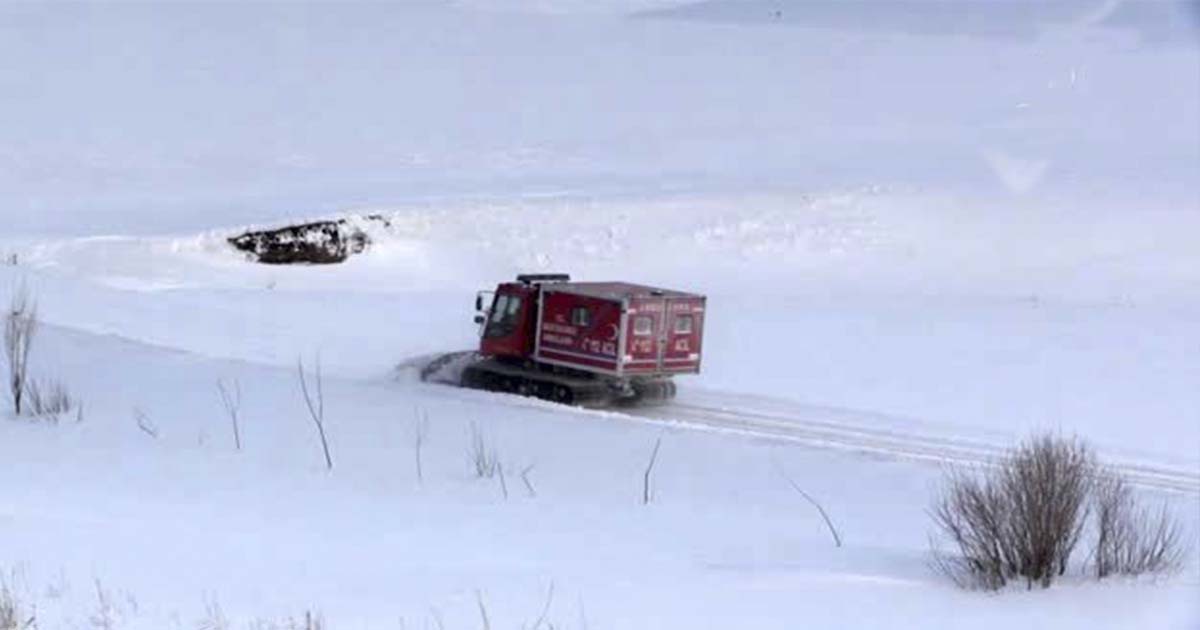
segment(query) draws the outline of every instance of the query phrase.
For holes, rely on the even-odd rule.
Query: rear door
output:
[[[699,370],[701,355],[701,346],[704,310],[704,298],[688,296],[667,298],[661,328],[661,336],[664,340],[660,362],[660,369],[670,372],[690,372]]]
[[[625,370],[634,373],[652,373],[660,370],[662,353],[666,340],[663,336],[663,327],[665,302],[663,298],[643,298],[632,299],[627,314]]]

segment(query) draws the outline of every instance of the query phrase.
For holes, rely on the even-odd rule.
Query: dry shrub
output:
[[[4,323],[3,349],[8,371],[6,389],[12,401],[14,413],[19,416],[24,414],[56,423],[60,416],[79,407],[78,403],[70,394],[66,386],[60,381],[54,379],[43,381],[31,378],[29,371],[31,349],[39,326],[39,322],[36,303],[32,299],[27,288],[21,287],[13,295]]]
[[[1066,571],[1072,553],[1077,545],[1087,517],[1089,492],[1095,469],[1094,459],[1089,449],[1078,441],[1043,435],[1021,445],[990,470],[971,472],[956,471],[950,474],[945,492],[933,506],[932,515],[936,524],[958,551],[958,556],[935,555],[935,566],[961,585],[997,589],[1014,580],[1023,579],[1030,589],[1036,583],[1045,588]]]
[[[247,627],[251,630],[325,630],[326,626],[321,614],[310,608],[299,618],[292,617],[281,621],[260,619],[250,623]]]
[[[311,610],[307,610],[304,614],[303,618],[294,621],[292,627],[298,630],[324,630],[325,624],[322,615]]]
[[[1178,569],[1183,559],[1180,528],[1165,504],[1157,511],[1138,506],[1131,488],[1119,475],[1111,472],[1097,481],[1094,495],[1096,539],[1092,553],[1093,566],[1097,579],[1114,575],[1135,575],[1168,572]]]
[[[8,370],[7,390],[12,399],[15,415],[21,415],[24,409],[23,403],[28,384],[28,371],[30,350],[38,328],[37,306],[31,301],[28,290],[22,287],[13,294],[9,309],[5,316],[5,325],[3,341]]]
[[[1044,436],[1035,439],[1018,450],[1001,475],[1005,495],[1011,503],[1013,512],[1009,522],[1011,543],[1015,548],[1015,571],[1030,584],[1037,580],[1044,587],[1049,585],[1054,576],[1063,574],[1083,530],[1088,510],[1088,496],[1095,469],[1095,461],[1089,449],[1080,442]]]
[[[499,466],[499,461],[496,449],[488,440],[486,436],[474,421],[469,426],[468,459],[476,478],[493,478],[497,473]]]
[[[28,610],[7,583],[0,582],[0,630],[24,630],[36,628],[36,618],[33,610]]]
[[[946,555],[935,549],[934,562],[936,568],[961,586],[994,589],[1002,587],[1010,575],[1010,552],[1007,539],[1009,512],[998,483],[981,475],[960,471],[951,471],[943,494],[933,508],[932,515],[937,526],[958,550],[958,556]]]
[[[26,388],[26,407],[29,414],[55,423],[62,416],[77,408],[78,403],[71,395],[65,384],[57,380],[40,381],[36,379],[30,379]]]
[[[197,630],[229,630],[231,625],[228,619],[225,615],[218,601],[214,598],[205,600],[205,615],[197,624]]]

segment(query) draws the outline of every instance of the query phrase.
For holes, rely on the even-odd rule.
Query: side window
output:
[[[689,334],[693,332],[693,316],[689,314],[677,315],[674,321],[674,332],[677,334]]]
[[[574,307],[571,311],[571,324],[578,327],[588,327],[591,322],[590,311],[585,307]]]
[[[633,331],[636,336],[647,336],[653,334],[653,321],[651,317],[647,316],[637,316],[634,321]]]
[[[497,297],[491,313],[491,322],[499,322],[504,318],[509,306],[509,296],[505,294],[500,294]]]

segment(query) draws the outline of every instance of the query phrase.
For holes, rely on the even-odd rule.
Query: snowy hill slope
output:
[[[442,616],[451,628],[477,624],[475,590],[481,590],[494,622],[509,628],[532,622],[554,583],[549,613],[559,627],[792,627],[798,617],[829,627],[892,626],[898,610],[919,627],[958,627],[958,618],[1119,628],[1138,623],[1184,628],[1194,617],[1192,572],[1163,586],[1071,584],[1046,594],[984,597],[957,592],[927,571],[925,499],[935,484],[936,468],[645,425],[595,413],[574,413],[538,403],[494,401],[492,396],[389,381],[328,378],[325,388],[335,469],[326,474],[291,371],[200,357],[51,327],[42,336],[42,353],[58,359],[55,373],[73,383],[87,404],[84,422],[47,426],[5,421],[0,449],[11,470],[0,514],[19,593],[38,604],[43,627],[80,627],[98,608],[93,577],[110,600],[118,628],[154,628],[166,623],[201,624],[214,601],[239,626],[256,618],[280,618],[316,606],[336,627],[387,627],[397,616],[421,624]],[[498,479],[473,480],[467,453],[472,423],[484,431],[507,472],[508,500]],[[235,452],[213,383],[238,379],[244,392],[242,453]],[[825,502],[847,543],[835,550],[818,518],[786,487],[780,468]],[[640,475],[657,438],[664,439],[650,506],[640,505]],[[417,480],[413,448],[416,409],[430,417],[423,454],[423,483]],[[834,604],[867,598],[877,605],[853,610]],[[158,433],[152,438],[137,428],[136,413]],[[1189,494],[1176,499],[1183,516],[1196,499]],[[519,479],[528,470],[532,494]]]

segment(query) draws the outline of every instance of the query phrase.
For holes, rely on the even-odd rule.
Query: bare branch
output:
[[[481,616],[482,624],[482,630],[490,630],[491,626],[486,607],[483,600],[481,593],[477,588],[475,592],[478,608]]]
[[[656,462],[657,457],[661,444],[662,439],[661,435],[656,441],[648,464],[644,472],[643,481],[643,505],[649,504],[651,498],[651,475]]]
[[[1165,504],[1156,512],[1138,506],[1132,489],[1124,479],[1114,471],[1110,471],[1096,482],[1095,494],[1096,536],[1091,556],[1096,577],[1103,578],[1114,574],[1133,575],[1174,571],[1180,567],[1183,557],[1180,528]]]
[[[476,478],[491,478],[495,476],[498,466],[498,456],[494,447],[488,441],[486,436],[473,420],[469,425],[468,457]]]
[[[536,492],[529,478],[529,474],[533,469],[535,465],[531,464],[520,471],[520,475],[530,497],[536,497]]]
[[[548,613],[553,601],[555,589],[555,585],[553,581],[550,582],[545,602],[539,616],[535,622],[531,627],[530,630],[539,630],[543,624],[545,624]]]
[[[204,597],[205,615],[198,625],[199,630],[229,630],[231,625],[228,619],[225,615],[215,595]]]
[[[89,617],[90,624],[99,630],[113,630],[116,626],[116,617],[117,609],[112,603],[110,594],[102,585],[101,580],[97,579],[94,582],[96,592],[97,604],[97,609],[95,613]]]
[[[151,437],[157,439],[158,437],[158,431],[147,415],[139,408],[134,408],[133,412],[137,426],[142,431]]]
[[[423,484],[422,448],[427,437],[428,427],[428,415],[424,410],[418,409],[414,409],[416,417],[414,429],[414,455],[416,472],[419,484]]]
[[[242,447],[240,435],[239,418],[241,403],[241,395],[240,382],[234,378],[232,391],[228,389],[222,380],[217,380],[217,385],[222,402],[224,408],[231,421],[233,435],[235,442],[235,449],[240,451]]]
[[[333,469],[333,465],[324,424],[324,407],[323,384],[320,357],[318,356],[315,363],[314,380],[316,395],[315,399],[310,393],[302,359],[297,359],[299,381],[302,393],[311,419],[317,430],[328,471]]]
[[[826,525],[835,543],[835,547],[842,547],[842,539],[839,532],[823,507],[817,500],[799,486],[783,469],[776,461],[775,466],[777,471],[799,495],[816,508]]]
[[[430,612],[438,629],[439,630],[445,630],[444,620],[443,620],[441,612],[436,607],[430,606]]]
[[[499,480],[500,485],[502,492],[504,500],[507,501],[509,496],[504,472],[502,463],[497,462],[497,469]]]

